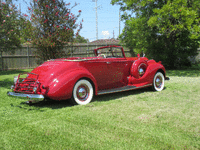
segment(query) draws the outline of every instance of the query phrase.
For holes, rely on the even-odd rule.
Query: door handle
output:
[[[111,64],[111,62],[106,62],[107,64]]]

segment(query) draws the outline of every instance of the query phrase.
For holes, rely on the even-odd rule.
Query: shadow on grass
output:
[[[0,71],[0,75],[6,75],[17,74],[27,72],[28,69],[24,70],[12,70],[4,71]]]
[[[12,75],[13,73],[13,77],[11,81],[9,76],[7,77],[9,78],[5,78],[8,76],[5,76],[3,80],[1,78],[0,83],[0,87],[4,87],[5,88],[10,89],[11,85],[15,84],[14,83],[14,74],[24,73],[25,72],[30,71],[28,70],[11,70],[7,71],[0,71],[0,77],[2,75]]]
[[[21,105],[21,108],[28,108],[26,107],[22,107],[25,106],[33,106],[29,108],[32,110],[35,110],[46,111],[41,109],[42,108],[48,108],[55,109],[59,109],[67,107],[69,107],[74,106],[70,104],[69,100],[64,100],[60,101],[52,100],[42,101],[35,103],[30,104],[26,103],[27,101],[26,99],[25,101],[20,103],[19,108]]]
[[[200,75],[200,65],[196,65],[194,66],[182,69],[173,70],[169,70],[165,71],[167,72],[167,76],[172,76],[187,77],[199,77]]]
[[[113,93],[102,95],[95,96],[94,101],[108,101],[117,99],[125,97],[132,95],[136,95],[145,93],[146,92],[155,92],[150,88],[152,87],[149,87],[145,88],[133,90],[121,92]],[[164,89],[166,89],[165,87]]]
[[[5,79],[2,81],[0,81],[0,87],[1,87],[9,89],[12,87],[10,86],[14,84],[14,81],[10,81],[10,79],[8,78],[6,79]]]
[[[65,100],[59,101],[53,100],[41,101],[37,103],[29,104],[26,103],[27,99],[24,98],[24,102],[21,102],[17,107],[29,110],[29,111],[32,110],[46,111],[41,109],[44,108],[59,109],[67,107],[71,107],[74,105],[70,104],[70,100]],[[141,89],[133,90],[121,92],[108,94],[103,95],[99,95],[94,97],[92,102],[90,103],[91,105],[86,105],[86,107],[90,107],[94,101],[96,102],[107,101],[115,100],[117,99],[131,95],[135,95],[144,93],[145,92],[154,92],[150,89],[152,88],[145,88]],[[30,106],[32,107],[29,107]]]

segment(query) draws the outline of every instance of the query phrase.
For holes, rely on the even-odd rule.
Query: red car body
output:
[[[116,92],[129,90],[151,86],[153,86],[153,90],[160,91],[164,88],[164,80],[166,79],[166,75],[164,66],[159,61],[158,63],[153,60],[149,60],[145,57],[127,57],[125,56],[123,48],[119,46],[106,46],[94,49],[94,57],[85,57],[87,58],[76,57],[57,59],[47,61],[41,65],[32,70],[30,73],[25,73],[28,75],[24,78],[21,78],[22,74],[21,74],[16,78],[14,86],[12,86],[13,92],[8,92],[8,95],[25,97],[30,98],[37,98],[42,99],[47,98],[55,100],[61,100],[72,99],[73,104],[86,104],[90,102],[94,94],[97,95]]]

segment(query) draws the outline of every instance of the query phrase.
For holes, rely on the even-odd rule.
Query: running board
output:
[[[136,89],[147,87],[153,85],[151,84],[146,84],[148,85],[140,86],[141,87],[132,86],[128,85],[130,86],[126,86],[118,88],[110,89],[106,90],[102,90],[98,91],[97,95],[101,95],[111,93],[119,92],[131,90]]]

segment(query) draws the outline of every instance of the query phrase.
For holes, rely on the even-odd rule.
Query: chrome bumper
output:
[[[43,95],[35,94],[29,94],[19,93],[11,92],[7,92],[7,95],[15,96],[22,97],[31,98],[44,99],[44,96]]]

